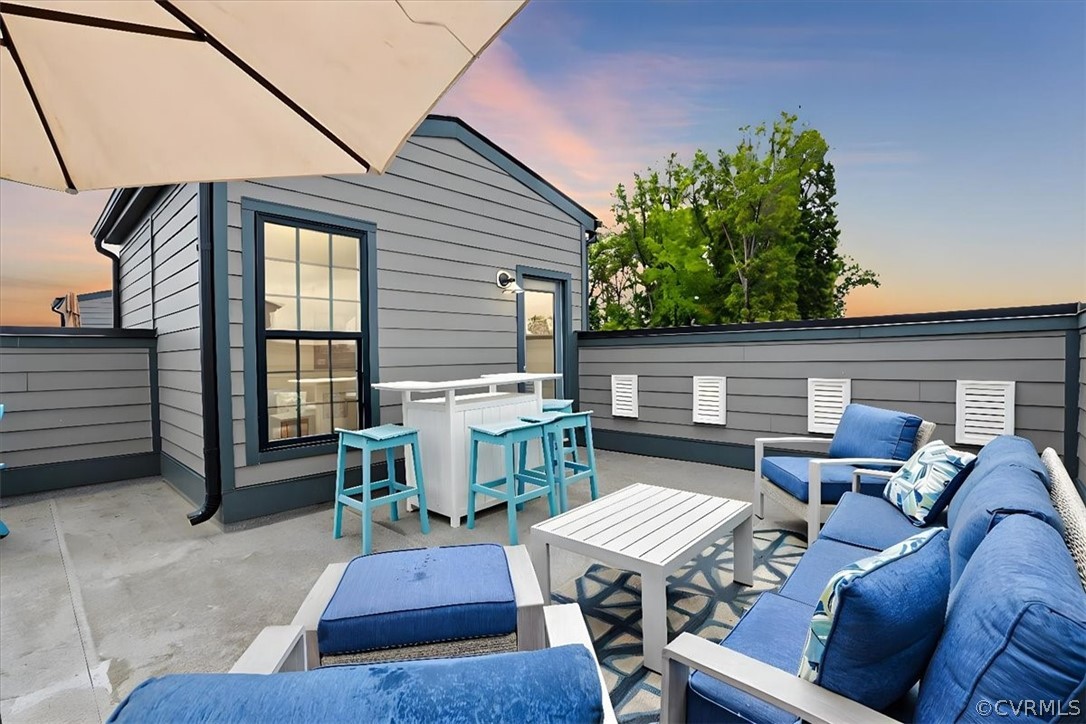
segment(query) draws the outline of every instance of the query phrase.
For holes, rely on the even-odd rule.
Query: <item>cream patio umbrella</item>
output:
[[[0,178],[68,191],[243,178],[383,171],[406,139],[442,95],[521,8],[527,0],[331,0],[247,2],[232,0],[1,0],[0,9]]]

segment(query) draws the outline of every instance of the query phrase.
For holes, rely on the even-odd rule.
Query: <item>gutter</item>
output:
[[[120,268],[120,257],[110,252],[103,247],[105,240],[105,236],[99,236],[95,238],[95,251],[111,260],[112,270],[111,280],[112,302],[112,327],[118,330],[122,326],[121,322],[120,277],[121,273]]]
[[[60,318],[60,327],[66,327],[66,318],[63,312],[59,308],[64,298],[61,297],[56,298],[51,306],[51,311],[57,314]]]
[[[216,327],[213,205],[213,183],[200,183],[199,188],[200,337],[200,351],[202,392],[201,396],[203,425],[205,500],[200,508],[188,514],[189,521],[194,526],[211,519],[222,504],[222,484],[219,440],[220,436],[218,407],[217,342]]]

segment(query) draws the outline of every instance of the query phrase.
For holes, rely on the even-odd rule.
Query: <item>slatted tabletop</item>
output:
[[[670,569],[672,563],[689,561],[689,551],[717,532],[722,536],[740,523],[751,518],[751,503],[644,484],[635,484],[536,525],[532,529],[533,536],[539,533],[541,537],[562,540],[561,547],[589,548],[627,559]]]

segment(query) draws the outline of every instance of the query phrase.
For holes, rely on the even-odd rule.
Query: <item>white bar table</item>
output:
[[[419,431],[421,461],[425,478],[428,510],[449,517],[451,527],[458,527],[467,511],[467,502],[470,426],[514,419],[542,412],[542,382],[561,378],[558,373],[507,373],[475,378],[439,382],[405,381],[373,384],[373,389],[401,393],[403,424]],[[499,448],[481,444],[479,452],[479,480],[491,480],[504,475],[504,463]],[[499,504],[498,500],[479,495],[477,503],[480,509]],[[407,464],[407,483],[414,485],[413,465]],[[538,449],[531,454],[530,464],[538,464]],[[519,392],[519,385],[526,385],[528,392]]]

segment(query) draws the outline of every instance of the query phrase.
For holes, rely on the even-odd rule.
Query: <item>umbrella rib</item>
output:
[[[430,21],[422,21],[414,19],[403,5],[400,0],[395,0],[396,5],[410,22],[419,25],[425,25],[442,28],[452,36],[468,53],[472,58],[476,57],[476,54],[446,25],[442,23]]]
[[[371,165],[361,155],[292,99],[288,95],[232,51],[169,0],[157,0],[158,4],[166,10],[178,20],[208,43],[211,47],[264,88],[349,156],[369,171]]]
[[[135,23],[29,6],[6,3],[0,9],[3,13],[43,20],[154,36],[175,39],[198,41],[202,38],[191,32],[183,31]]]
[[[69,192],[73,193],[77,190],[65,163],[56,140],[32,83],[19,55],[15,41],[2,15],[0,15],[0,34],[5,40],[3,45],[10,53],[27,91],[49,142]]]

